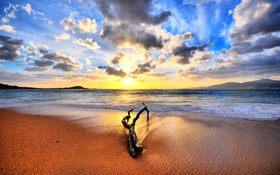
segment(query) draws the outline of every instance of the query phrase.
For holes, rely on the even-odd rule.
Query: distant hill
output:
[[[73,87],[61,88],[58,89],[87,89],[81,86],[74,86]]]
[[[246,82],[242,83],[232,82],[225,83],[217,85],[213,85],[208,87],[202,87],[198,89],[280,89],[280,81],[273,80],[267,79],[261,79],[261,80]]]
[[[29,87],[25,87],[13,86],[5,84],[0,83],[0,89],[34,89],[36,88]]]
[[[5,84],[0,83],[0,89],[42,89],[44,88],[39,88],[25,87],[13,86]],[[81,86],[74,86],[72,87],[58,88],[47,88],[50,89],[87,89]]]

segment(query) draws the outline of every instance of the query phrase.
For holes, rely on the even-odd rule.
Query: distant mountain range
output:
[[[214,85],[206,87],[195,87],[190,89],[280,89],[280,81],[267,79],[261,79],[261,80],[246,82],[242,83],[232,82],[223,83],[223,84]],[[1,84],[0,82],[0,89],[40,89],[42,88],[23,87],[7,85],[8,84]],[[81,86],[72,86],[74,87],[56,88],[45,88],[48,89],[88,89]]]
[[[39,88],[25,87],[13,86],[5,84],[0,83],[0,89],[42,89],[44,88]],[[81,86],[74,86],[72,87],[58,88],[45,88],[48,89],[87,89]]]
[[[280,81],[267,79],[262,79],[254,81],[253,81],[241,83],[233,82],[229,82],[221,84],[209,86],[210,87],[205,87],[193,88],[196,89],[280,89]]]

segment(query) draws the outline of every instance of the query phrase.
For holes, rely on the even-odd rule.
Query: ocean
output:
[[[237,118],[255,120],[275,120],[280,119],[280,90],[272,89],[258,90],[260,89],[232,90],[195,90],[190,89],[156,90],[121,90],[81,89],[77,90],[71,89],[0,89],[0,108],[20,107],[25,108],[33,107],[54,108],[60,108],[72,110],[75,109],[82,111],[98,109],[100,110],[107,109],[123,111],[127,111],[133,108],[135,112],[139,110],[143,107],[142,103],[146,104],[151,112],[160,115],[180,115],[183,113],[206,115],[216,117]]]

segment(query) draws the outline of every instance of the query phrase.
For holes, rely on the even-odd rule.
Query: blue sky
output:
[[[0,82],[24,86],[43,87],[59,87],[81,85],[91,88],[183,88],[209,85],[231,81],[236,81],[240,82],[266,78],[280,80],[280,2],[276,0],[183,0],[178,1],[126,0],[72,0],[50,1],[43,0],[37,1],[0,1]]]

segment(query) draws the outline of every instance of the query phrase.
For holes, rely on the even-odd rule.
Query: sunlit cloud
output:
[[[76,40],[77,41],[73,42],[83,46],[87,47],[87,48],[95,50],[96,49],[100,48],[100,46],[96,43],[98,42],[94,42],[92,41],[93,39],[92,38],[88,38],[84,40],[80,39]]]
[[[14,30],[14,28],[12,26],[8,25],[0,25],[0,30],[4,30],[4,31],[12,33],[16,33],[18,31]]]
[[[57,42],[59,42],[61,40],[65,40],[70,39],[70,35],[65,33],[62,34],[58,36],[55,36],[56,43]]]
[[[124,57],[125,56],[123,52],[116,52],[113,57],[109,60],[109,64],[113,65],[118,64],[119,64]]]
[[[65,31],[72,30],[73,33],[96,33],[97,31],[97,25],[95,19],[91,20],[88,18],[80,20],[78,20],[78,23],[74,20],[72,16],[71,16],[67,19],[68,18],[64,18],[62,21],[61,19],[60,23],[63,27],[64,26]]]

